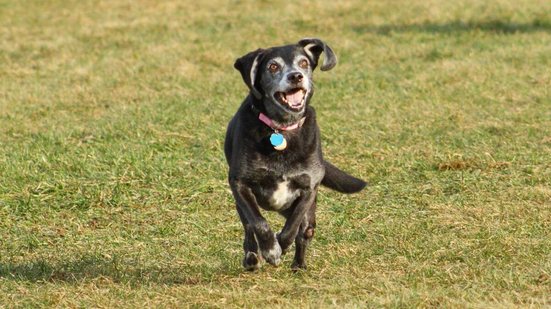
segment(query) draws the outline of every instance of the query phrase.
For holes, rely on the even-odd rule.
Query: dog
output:
[[[321,71],[328,71],[336,65],[337,59],[332,49],[322,40],[315,38],[305,38],[294,44],[254,50],[237,59],[234,66],[241,74],[243,80],[249,89],[249,93],[228,125],[224,145],[225,156],[229,167],[229,183],[236,202],[237,211],[244,228],[244,257],[242,263],[244,268],[251,271],[259,269],[262,259],[275,266],[280,265],[282,255],[295,243],[295,254],[291,268],[295,271],[306,268],[305,257],[306,249],[313,238],[316,225],[316,197],[320,184],[343,193],[353,193],[361,191],[366,185],[364,181],[349,175],[323,159],[319,132],[314,108],[309,105],[315,90],[312,77],[322,53],[325,57],[320,67]],[[259,209],[276,211],[286,219],[284,226],[278,234],[274,233]]]

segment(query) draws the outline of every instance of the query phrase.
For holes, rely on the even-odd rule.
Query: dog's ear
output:
[[[264,50],[262,49],[257,49],[256,51],[250,52],[243,56],[239,58],[235,61],[234,66],[240,72],[245,83],[249,88],[253,95],[259,100],[262,96],[259,90],[254,85],[256,77],[259,60]]]
[[[304,38],[298,42],[298,45],[304,48],[304,50],[309,57],[312,62],[312,67],[314,70],[318,63],[319,58],[322,52],[326,53],[325,54],[323,63],[320,68],[322,71],[326,71],[330,70],[337,64],[337,60],[336,56],[331,48],[321,40],[316,38]]]

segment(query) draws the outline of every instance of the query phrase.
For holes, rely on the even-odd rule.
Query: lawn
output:
[[[450,1],[237,1],[160,1],[0,0],[0,307],[97,307],[101,308],[264,307],[551,307],[551,2],[542,0]],[[316,93],[312,102],[317,111],[326,159],[369,182],[370,186],[358,195],[344,195],[322,188],[319,198],[317,234],[307,254],[308,271],[293,273],[289,267],[293,256],[287,255],[278,269],[267,264],[254,274],[242,271],[242,229],[226,179],[227,169],[222,149],[225,127],[248,91],[232,64],[236,58],[257,48],[297,42],[301,38],[314,36],[324,39],[336,52],[340,63],[331,72],[316,72]],[[268,218],[277,231],[283,220],[269,212]]]

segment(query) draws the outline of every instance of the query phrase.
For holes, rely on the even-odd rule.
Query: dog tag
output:
[[[283,150],[287,147],[287,143],[283,135],[279,133],[272,133],[270,137],[270,141],[273,147],[277,150]]]

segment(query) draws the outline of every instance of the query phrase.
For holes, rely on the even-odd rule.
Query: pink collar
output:
[[[260,111],[258,119],[274,130],[278,130],[287,131],[296,129],[300,127],[304,124],[305,120],[306,117],[301,118],[298,122],[293,124],[289,126],[282,126],[276,125],[276,123],[271,119],[267,116],[261,112]]]

